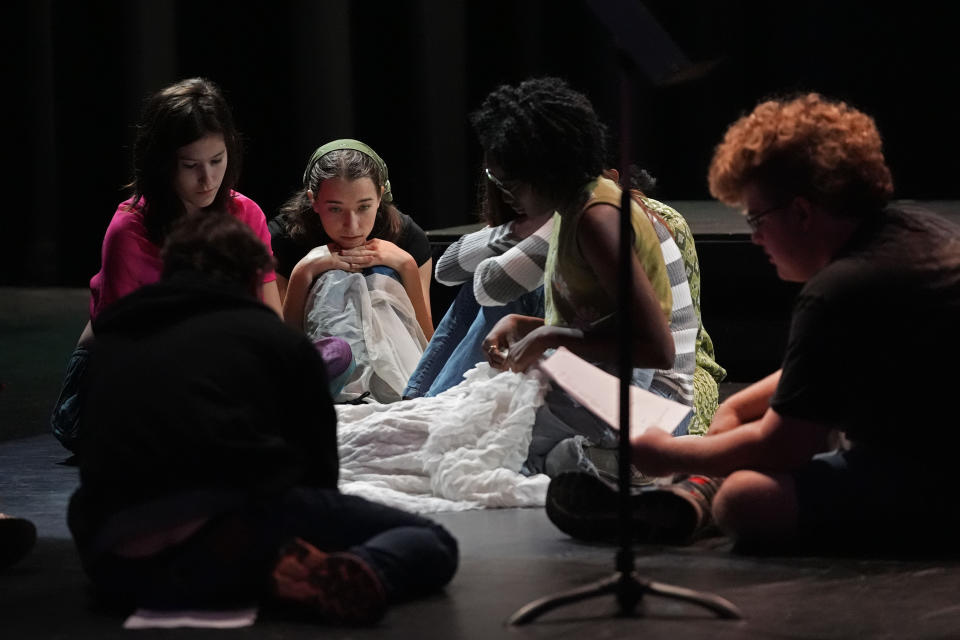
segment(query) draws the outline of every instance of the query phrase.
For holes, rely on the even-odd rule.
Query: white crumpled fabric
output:
[[[378,402],[394,402],[401,398],[403,390],[419,361],[427,342],[403,285],[393,278],[377,273],[367,275],[337,270],[325,272],[315,283],[308,294],[305,305],[304,330],[312,340],[333,335],[349,342],[357,367],[336,400],[341,401],[356,398],[367,390]]]
[[[389,404],[337,405],[340,464],[340,487],[343,492],[419,513],[487,508],[543,506],[549,480],[545,475],[525,476],[518,472],[526,458],[537,408],[542,404],[547,384],[539,372],[524,373],[499,372],[482,363],[465,374],[464,382],[435,397],[414,399]]]

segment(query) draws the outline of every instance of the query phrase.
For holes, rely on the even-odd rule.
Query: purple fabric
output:
[[[347,341],[341,338],[332,336],[320,338],[314,341],[314,344],[321,356],[327,368],[328,376],[333,379],[339,376],[348,369],[353,359],[352,349]]]

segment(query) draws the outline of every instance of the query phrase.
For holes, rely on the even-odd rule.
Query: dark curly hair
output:
[[[164,279],[180,272],[197,272],[221,283],[248,286],[260,280],[263,274],[274,268],[275,260],[265,245],[246,224],[226,213],[213,212],[181,218],[168,235],[161,251]]]
[[[743,190],[748,183],[755,182],[773,199],[802,196],[836,214],[849,217],[869,216],[882,208],[893,195],[893,181],[883,155],[881,137],[872,118],[843,102],[827,99],[815,92],[791,98],[770,100],[760,103],[751,113],[732,124],[716,149],[708,173],[710,192],[718,199],[732,206],[743,205]]]
[[[150,240],[160,246],[176,220],[185,214],[185,208],[173,188],[178,149],[192,143],[209,134],[222,134],[227,152],[227,166],[223,180],[213,202],[204,210],[226,212],[231,194],[240,174],[241,162],[241,144],[239,135],[235,128],[231,111],[218,86],[209,80],[202,78],[191,78],[173,84],[152,95],[147,101],[137,131],[133,152],[133,178],[129,186],[133,192],[133,205],[142,199],[146,202],[143,211],[144,221]]]
[[[505,172],[507,180],[527,183],[542,196],[563,203],[576,202],[584,185],[601,174],[607,161],[606,131],[586,96],[570,88],[564,80],[553,77],[526,80],[515,86],[504,85],[491,92],[476,111],[471,114],[470,120],[487,158],[497,163]],[[494,185],[484,184],[481,204],[483,215],[489,224],[500,224],[513,217]]]

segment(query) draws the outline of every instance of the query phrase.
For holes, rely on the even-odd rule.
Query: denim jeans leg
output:
[[[414,398],[422,396],[428,391],[456,348],[464,339],[480,308],[473,294],[471,283],[463,284],[455,299],[437,327],[406,387],[402,394],[404,398]]]
[[[365,276],[373,274],[378,274],[390,277],[402,283],[402,280],[398,272],[392,268],[381,265],[377,265],[375,266],[366,268],[362,270],[362,274]]]
[[[77,347],[70,356],[61,390],[50,417],[50,422],[53,433],[63,446],[72,451],[76,449],[80,435],[79,430],[80,412],[83,399],[82,392],[82,382],[86,369],[90,352],[86,347]]]
[[[428,397],[434,396],[455,386],[461,382],[465,373],[486,359],[482,349],[483,340],[499,320],[510,314],[519,314],[539,317],[543,317],[543,290],[542,286],[502,306],[478,306],[479,311],[473,319],[463,338],[453,348],[448,358],[424,395]],[[471,289],[470,297],[477,304]]]
[[[584,471],[595,475],[597,471],[594,465],[585,454],[583,447],[587,444],[603,448],[613,449],[617,447],[619,432],[577,402],[559,387],[553,387],[546,396],[543,405],[538,409],[532,431],[532,439],[522,471],[526,474],[545,473],[552,477],[565,471]],[[634,368],[631,384],[640,388],[649,389],[655,370]]]
[[[348,550],[362,558],[377,572],[383,582],[390,602],[402,601],[440,588],[452,578],[458,565],[458,546],[456,540],[439,524],[427,518],[366,500],[356,496],[345,495],[334,489],[315,489],[300,487],[288,491],[280,505],[275,522],[280,527],[279,538],[298,536],[324,551]]]
[[[151,608],[178,608],[234,606],[258,600],[268,591],[271,571],[283,547],[297,536],[325,552],[348,551],[363,559],[380,577],[390,602],[402,601],[440,588],[452,578],[458,566],[458,544],[440,524],[426,518],[325,488],[295,487],[278,496],[269,497],[214,518],[186,541],[147,558],[130,559],[103,552],[94,553],[91,544],[78,544],[85,567],[102,595],[114,602]]]

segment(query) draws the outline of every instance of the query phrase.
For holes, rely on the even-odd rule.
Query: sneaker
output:
[[[298,537],[284,549],[272,573],[273,595],[280,601],[292,604],[318,615],[327,622],[351,625],[372,625],[385,615],[387,605],[384,587],[372,568],[358,556],[344,552],[324,553]]]
[[[716,531],[712,521],[711,502],[720,484],[720,479],[704,476],[687,476],[681,481],[666,485],[653,485],[631,489],[630,501],[631,513],[631,537],[635,542],[674,544],[684,544]],[[546,500],[546,514],[553,524],[572,537],[588,541],[616,542],[619,538],[619,495],[616,484],[604,478],[585,473],[565,473],[554,478],[549,485]]]
[[[599,447],[586,442],[583,447],[584,454],[594,465],[600,477],[617,484],[619,477],[619,449]],[[630,470],[631,486],[636,487],[651,485],[654,479],[646,476],[635,466],[631,463]]]
[[[34,524],[28,520],[0,513],[0,569],[4,569],[15,564],[28,554],[36,542],[36,529]]]

